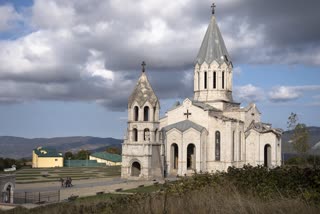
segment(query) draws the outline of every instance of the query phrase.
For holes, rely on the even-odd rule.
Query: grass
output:
[[[286,213],[301,214],[308,213],[320,213],[320,194],[319,183],[320,173],[319,169],[315,169],[280,168],[269,170],[262,167],[254,167],[248,166],[241,169],[229,168],[228,172],[211,174],[207,173],[199,174],[195,174],[191,177],[183,177],[179,180],[174,182],[167,182],[162,185],[158,185],[142,187],[120,192],[124,194],[104,194],[88,197],[80,198],[73,202],[50,205],[29,210],[22,208],[17,208],[6,213],[31,213],[35,214],[46,213],[64,213],[68,214],[85,213],[119,213],[123,214],[130,213],[152,213],[156,214],[165,213],[171,214],[180,213],[223,213],[230,214],[237,213],[241,214],[250,213],[262,214],[277,213],[281,214]]]
[[[107,194],[80,198],[73,202],[53,204],[28,210],[20,207],[5,213],[26,213],[39,214],[46,213],[50,214],[57,213],[73,214],[84,213],[99,213],[104,214],[113,213],[115,214],[119,213],[123,214],[136,213],[153,213],[155,214],[166,213],[170,214],[181,213],[191,214],[196,213],[220,213],[231,214],[236,213],[240,214],[251,213],[262,214],[277,213],[281,214],[283,213],[302,214],[306,213],[311,214],[319,214],[319,207],[308,204],[300,200],[277,197],[272,200],[267,201],[257,198],[251,194],[243,194],[231,184],[226,186],[210,187],[200,190],[193,190],[182,195],[162,192],[162,193],[137,194],[133,195]],[[143,189],[147,191],[155,190],[156,188],[141,187],[136,189]],[[135,189],[130,190],[135,192]]]
[[[156,184],[158,185],[153,185],[141,187],[136,188],[132,189],[124,190],[120,192],[135,193],[150,193],[160,191],[163,187],[163,185],[161,184]]]
[[[19,170],[15,172],[16,178],[16,183],[21,184],[29,183],[44,182],[56,181],[63,177],[71,177],[75,180],[83,179],[96,178],[101,178],[120,177],[120,166],[111,166],[109,167],[76,167],[54,168],[26,168]],[[43,174],[47,174],[47,177],[43,177]]]

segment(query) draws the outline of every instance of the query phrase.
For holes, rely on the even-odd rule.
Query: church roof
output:
[[[204,38],[197,57],[195,62],[201,65],[205,62],[209,64],[211,64],[214,60],[218,63],[221,64],[225,62],[228,64],[231,63],[230,57],[229,55],[223,39],[221,33],[217,24],[216,19],[214,15],[212,15],[210,23],[207,30]]]
[[[153,90],[144,71],[143,71],[133,91],[133,92],[129,98],[128,102],[128,106],[131,107],[135,101],[137,102],[140,107],[144,107],[142,106],[148,101],[154,107],[157,105],[158,101],[158,99]]]
[[[206,128],[204,127],[199,125],[189,120],[186,120],[173,124],[167,126],[162,128],[162,131],[166,131],[166,132],[170,130],[175,128],[176,129],[177,129],[182,132],[183,132],[191,128],[192,128],[200,132]]]
[[[206,111],[214,111],[221,112],[221,110],[218,110],[220,109],[215,108],[212,106],[203,102],[197,101],[192,101],[192,104]]]
[[[272,128],[271,124],[270,124],[259,122],[252,121],[250,125],[248,127],[246,131],[247,134],[251,129],[256,131],[260,133],[265,133],[272,132],[276,134],[276,135],[280,137],[282,134],[283,130],[279,129],[276,129]]]

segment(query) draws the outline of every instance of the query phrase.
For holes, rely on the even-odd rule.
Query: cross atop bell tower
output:
[[[216,7],[215,3],[212,3],[211,7],[212,9],[212,15],[215,14],[215,7]]]
[[[194,100],[207,103],[217,108],[218,104],[217,103],[221,106],[225,105],[220,103],[233,102],[232,95],[232,62],[224,42],[223,38],[216,20],[215,11],[216,3],[211,4],[212,14],[209,24],[196,59],[195,65],[194,78]]]
[[[145,68],[146,64],[144,60],[141,65],[142,67],[142,72],[144,73],[145,72]]]

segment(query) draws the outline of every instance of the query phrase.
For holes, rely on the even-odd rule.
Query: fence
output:
[[[50,203],[59,202],[60,200],[60,190],[55,190],[57,191],[36,192],[15,192],[13,196],[13,201],[15,204],[19,204],[30,203],[37,204]]]
[[[107,165],[104,163],[99,163],[95,160],[64,160],[64,167],[103,167]]]

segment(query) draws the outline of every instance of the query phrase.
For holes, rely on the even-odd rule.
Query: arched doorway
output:
[[[171,168],[175,170],[179,169],[178,168],[178,145],[174,143],[174,144],[171,145]]]
[[[12,192],[13,194],[12,186],[11,184],[7,184],[6,188],[5,186],[3,193],[2,191],[2,202],[5,203],[13,203],[12,200]]]
[[[187,148],[187,169],[194,169],[192,170],[196,169],[196,155],[195,151],[196,149],[194,144],[189,144]]]
[[[141,167],[140,163],[136,161],[137,162],[133,162],[132,164],[131,171],[131,176],[138,177],[140,176],[141,171]]]
[[[265,144],[264,151],[264,166],[269,168],[270,166],[271,168],[271,147],[268,143],[266,146]]]

